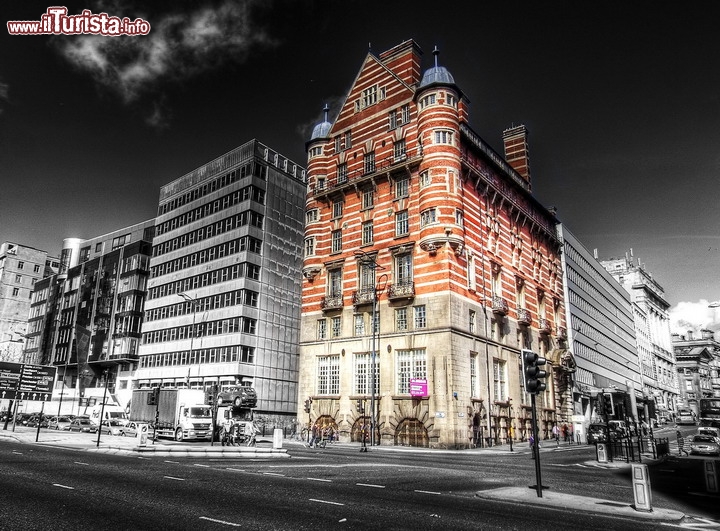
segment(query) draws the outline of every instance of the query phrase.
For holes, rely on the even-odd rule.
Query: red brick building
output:
[[[561,265],[554,216],[531,196],[526,130],[521,126],[504,131],[505,157],[500,156],[468,126],[469,101],[435,55],[435,65],[422,73],[420,48],[412,39],[378,55],[369,51],[335,121],[318,123],[308,143],[308,177],[301,335],[299,418],[338,430],[341,440],[360,441],[363,426],[375,425],[371,439],[376,443],[460,448],[490,437],[504,440],[511,431],[517,441],[529,436],[529,396],[523,393],[519,354],[524,347],[553,359],[566,336]],[[549,378],[548,391],[538,397],[540,430],[547,432],[557,420],[556,391]]]

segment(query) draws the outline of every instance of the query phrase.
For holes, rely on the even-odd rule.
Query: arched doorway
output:
[[[429,447],[429,439],[427,430],[422,422],[416,419],[404,419],[397,427],[395,433],[395,445],[421,447]]]
[[[366,443],[370,445],[370,422],[371,420],[369,416],[364,416],[358,418],[354,423],[351,430],[351,442],[362,442],[363,426],[367,434],[366,439]],[[376,425],[376,436],[375,440],[379,442],[379,431]]]

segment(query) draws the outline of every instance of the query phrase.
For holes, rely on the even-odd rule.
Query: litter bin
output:
[[[667,438],[657,439],[656,438],[655,443],[656,452],[658,457],[664,456],[670,454],[669,446],[669,442]]]

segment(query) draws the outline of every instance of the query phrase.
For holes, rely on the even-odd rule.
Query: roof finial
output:
[[[439,46],[435,45],[433,52],[435,63],[435,67],[438,67],[438,57],[440,52],[438,47]]]
[[[324,114],[324,121],[327,122],[328,122],[328,118],[329,108],[328,104],[326,103],[323,108]]]

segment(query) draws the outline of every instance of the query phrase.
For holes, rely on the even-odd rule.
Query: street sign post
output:
[[[15,400],[47,401],[51,399],[57,369],[53,366],[47,366],[4,362],[0,362],[0,399]]]

